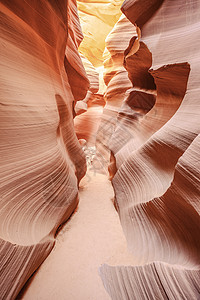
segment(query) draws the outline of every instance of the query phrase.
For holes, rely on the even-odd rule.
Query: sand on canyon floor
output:
[[[110,298],[103,286],[98,270],[102,263],[106,263],[113,265],[131,265],[135,263],[132,255],[128,252],[124,235],[120,223],[118,215],[112,203],[113,193],[112,185],[105,174],[100,174],[93,171],[88,171],[86,175],[80,183],[80,202],[77,210],[56,237],[56,242],[55,247],[36,273],[27,288],[21,299],[28,300],[36,299],[43,300],[65,299],[70,300],[105,300]]]

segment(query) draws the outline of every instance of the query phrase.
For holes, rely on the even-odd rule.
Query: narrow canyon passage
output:
[[[200,300],[200,182],[200,100],[200,54],[200,1],[194,0],[94,0],[0,0],[0,227],[0,300],[110,300]]]
[[[113,196],[113,190],[110,182],[105,174],[95,173],[89,170],[86,175],[80,183],[80,190],[79,194],[80,200],[77,210],[59,233],[56,239],[55,247],[42,265],[36,273],[31,283],[28,287],[22,299],[27,300],[65,299],[82,300],[109,300],[110,298],[105,289],[97,269],[104,263],[112,265],[122,265],[135,264],[133,255],[130,255],[126,247],[126,243],[118,215],[111,200]]]

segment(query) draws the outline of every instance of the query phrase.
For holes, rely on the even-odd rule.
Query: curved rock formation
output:
[[[109,144],[110,140],[115,128],[118,113],[123,101],[124,101],[127,96],[126,91],[133,86],[132,85],[128,77],[128,73],[123,65],[124,57],[124,50],[128,47],[130,39],[136,34],[135,26],[131,24],[131,23],[125,16],[121,16],[119,20],[114,27],[106,39],[106,47],[104,53],[104,80],[107,87],[105,95],[106,104],[103,113],[97,137],[97,141],[98,147],[108,163],[110,153],[109,148]]]
[[[75,107],[76,115],[74,119],[74,125],[76,134],[79,139],[84,139],[88,147],[95,147],[96,140],[96,136],[101,118],[102,114],[103,107],[105,104],[104,96],[99,93],[99,74],[97,70],[88,59],[81,54],[82,61],[85,68],[90,82],[90,86],[86,96],[82,101],[78,101]]]
[[[111,267],[104,265],[101,269],[101,274],[105,287],[112,299],[152,299],[156,298],[163,299],[199,299],[200,292],[199,283],[200,276],[199,265],[200,260],[199,255],[200,251],[199,232],[200,228],[199,215],[200,210],[199,205],[199,183],[200,179],[199,172],[199,161],[198,157],[200,144],[200,136],[198,136],[180,159],[176,167],[174,178],[171,186],[164,195],[149,202],[134,206],[134,208],[129,210],[130,215],[127,220],[131,217],[135,227],[135,231],[131,230],[130,234],[133,242],[136,243],[137,251],[134,251],[134,255],[146,257],[150,261],[155,259],[169,262],[165,263],[157,261],[140,266],[118,267]]]
[[[78,1],[79,12],[83,33],[79,22],[76,1],[2,0],[0,6],[1,12],[0,29],[1,48],[0,135],[0,200],[0,299],[15,299],[27,280],[51,252],[60,225],[68,219],[78,205],[78,185],[86,170],[86,159],[95,172],[103,172],[111,159],[109,169],[115,194],[114,202],[133,260],[126,259],[136,264],[129,266],[116,266],[102,265],[99,272],[106,290],[112,299],[200,299],[200,243],[199,234],[200,230],[199,181],[200,114],[199,93],[200,70],[199,50],[200,2],[193,0],[125,0],[122,6],[123,16],[119,9],[123,1],[99,0],[93,2],[89,0]],[[102,63],[104,63],[104,80],[107,87],[105,94],[98,72],[102,74]],[[93,222],[95,218],[91,218],[89,230],[93,230]],[[95,163],[96,144],[99,150]],[[96,192],[101,191],[100,183]],[[98,163],[103,165],[98,170]]]
[[[80,19],[81,24],[84,36],[84,40],[79,48],[80,53],[81,53],[96,67],[102,66],[103,62],[103,54],[105,46],[105,40],[107,36],[121,15],[120,8],[124,0],[118,0],[114,1],[110,0],[97,0],[93,1],[89,0],[81,0],[77,1]]]
[[[1,76],[0,127],[1,193],[0,214],[0,256],[1,266],[0,295],[1,299],[14,299],[26,281],[42,262],[50,252],[54,244],[54,236],[60,224],[67,220],[77,205],[78,201],[78,194],[77,183],[85,173],[86,167],[84,154],[81,149],[73,128],[72,107],[74,99],[83,99],[87,93],[88,82],[77,49],[82,37],[78,20],[75,1],[70,1],[68,6],[66,1],[14,1],[1,1],[1,19],[0,23],[1,31]],[[77,89],[77,85],[85,88]]]
[[[142,117],[140,108],[140,119],[133,103],[132,110],[133,127],[129,130],[130,134],[125,143],[121,142],[122,128],[120,132],[120,113],[118,118],[119,122],[113,135],[111,147],[116,161],[115,174],[113,179],[116,201],[116,205],[129,248],[136,258],[140,266],[124,267],[115,267],[103,266],[101,272],[105,287],[113,299],[147,299],[151,298],[168,299],[198,299],[200,295],[199,282],[200,245],[199,240],[199,184],[200,178],[198,173],[199,125],[199,103],[198,99],[199,89],[199,58],[197,54],[199,47],[199,41],[198,34],[200,5],[196,1],[190,2],[174,1],[124,1],[122,10],[132,23],[140,27],[142,39],[139,44],[137,37],[132,40],[125,54],[125,65],[129,73],[129,77],[136,88],[143,92],[152,94],[155,81],[156,89],[156,101]],[[142,97],[137,92],[133,90],[133,99]],[[128,128],[125,122],[124,131]]]
[[[68,36],[67,43],[65,53],[65,62],[64,60],[65,69],[74,99],[75,101],[83,99],[83,95],[87,93],[90,84],[87,78],[85,70],[83,66],[82,61],[79,54],[77,50],[80,45],[81,41],[83,40],[83,36],[81,28],[77,11],[77,6],[75,0],[69,2],[67,10],[67,17],[68,15],[67,24]]]
[[[88,101],[92,98],[94,94],[98,92],[99,88],[99,74],[95,68],[90,61],[81,54],[80,56],[82,60],[83,65],[86,71],[88,79],[89,79],[89,89],[86,96],[83,100],[77,102],[75,106],[75,110],[76,114],[77,115],[81,114],[87,111],[88,105],[87,106]],[[81,88],[82,86],[80,83],[79,87]]]

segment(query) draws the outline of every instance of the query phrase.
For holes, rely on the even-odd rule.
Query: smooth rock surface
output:
[[[0,263],[1,267],[0,278],[0,299],[14,299],[30,276],[47,257],[55,243],[54,236],[59,225],[68,219],[78,203],[78,192],[77,183],[84,176],[86,169],[85,157],[74,132],[72,113],[72,104],[75,96],[80,99],[85,97],[87,90],[88,80],[77,50],[78,44],[82,38],[79,21],[77,15],[75,1],[71,1],[67,8],[67,1],[14,1],[1,1],[1,19],[0,23],[1,31],[1,74],[0,117],[0,176],[1,180],[0,193],[1,197],[0,210]],[[85,86],[80,90],[75,89],[76,84]],[[76,63],[79,64],[77,73]],[[70,74],[65,72],[70,70]]]
[[[113,162],[111,170],[114,170],[113,186],[115,191],[115,204],[118,210],[122,226],[130,249],[137,261],[137,265],[126,268],[122,266],[116,267],[103,266],[100,271],[104,284],[112,299],[199,299],[200,295],[199,284],[200,280],[199,205],[199,171],[197,171],[199,162],[199,127],[200,108],[198,99],[199,91],[199,59],[198,52],[200,40],[198,30],[200,5],[195,1],[146,1],[136,1],[126,0],[122,6],[122,10],[132,23],[138,25],[141,29],[141,38],[134,38],[131,46],[125,52],[125,64],[134,87],[139,88],[139,93],[145,89],[147,93],[153,93],[152,76],[156,85],[156,100],[151,109],[141,116],[141,106],[139,119],[137,109],[132,105],[132,117],[135,116],[129,136],[124,143],[116,143],[122,139],[121,120],[119,115],[112,140]],[[128,112],[123,121],[124,129],[128,127]],[[135,66],[135,70],[130,66]]]
[[[200,192],[199,188],[200,108],[199,98],[200,66],[199,54],[200,44],[200,2],[195,0],[128,0],[122,1],[103,0],[59,1],[2,0],[0,6],[1,11],[0,28],[1,49],[0,134],[0,299],[14,299],[35,270],[42,265],[20,294],[22,299],[97,299],[130,300],[159,299],[200,299]],[[89,169],[79,187],[79,183],[86,171],[86,164]],[[61,230],[62,224],[75,212],[68,222]],[[105,176],[109,172],[112,185]]]

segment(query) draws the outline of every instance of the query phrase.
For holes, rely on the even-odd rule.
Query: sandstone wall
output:
[[[68,219],[78,203],[78,181],[84,176],[86,168],[84,155],[80,147],[73,128],[72,107],[74,100],[83,99],[86,95],[89,83],[78,53],[77,49],[82,37],[75,1],[32,1],[14,0],[12,1],[1,1],[1,19],[0,24],[1,56],[0,127],[0,176],[1,180],[0,193],[1,200],[0,205],[0,263],[1,267],[0,282],[1,299],[14,299],[26,281],[48,255],[54,244],[54,237],[60,224]]]
[[[129,74],[129,78],[133,84],[133,89],[129,105],[130,114],[124,114],[117,122],[111,148],[114,154],[115,168],[114,172],[113,185],[115,192],[115,202],[127,241],[130,250],[137,259],[139,265],[127,267],[110,267],[106,265],[102,266],[100,271],[104,284],[112,299],[198,299],[200,294],[199,285],[199,264],[200,260],[199,225],[199,128],[199,67],[199,18],[200,5],[195,1],[137,1],[126,0],[122,6],[122,10],[130,21],[138,26],[138,37],[134,38],[125,52],[125,66]],[[128,127],[130,135],[122,144],[122,122],[125,135]],[[152,95],[157,96],[154,101]],[[131,117],[132,121],[127,120]]]

